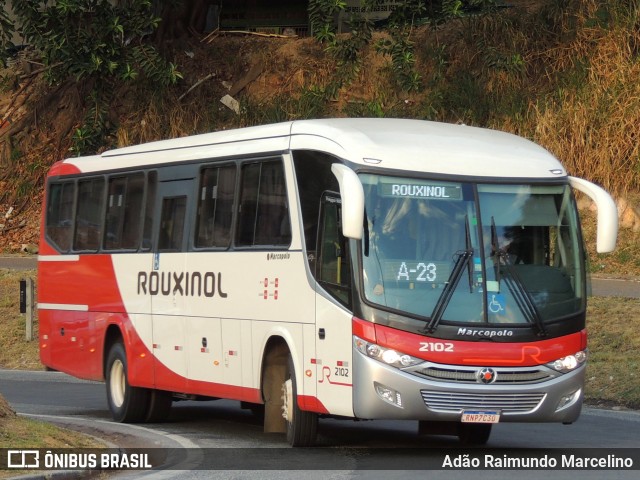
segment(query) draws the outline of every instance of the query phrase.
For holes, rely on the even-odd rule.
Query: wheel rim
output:
[[[282,390],[283,396],[282,394],[283,403],[282,407],[283,411],[282,414],[286,421],[290,424],[293,420],[293,395],[292,380],[288,379],[283,383]]]
[[[125,388],[126,380],[124,370],[124,366],[121,360],[116,359],[111,367],[110,374],[110,391],[111,399],[115,407],[119,408],[123,405],[124,401],[126,386]]]

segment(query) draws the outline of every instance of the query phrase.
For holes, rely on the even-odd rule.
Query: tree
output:
[[[0,39],[3,49],[0,60],[6,61],[7,49],[12,46],[10,38],[14,32],[18,32],[27,44],[34,48],[44,64],[46,77],[50,83],[75,82],[88,89],[86,115],[83,123],[75,132],[73,149],[78,154],[95,151],[102,147],[113,126],[108,120],[108,108],[117,86],[140,78],[159,86],[173,85],[182,77],[175,64],[165,61],[152,44],[152,34],[158,25],[159,19],[153,15],[151,0],[123,0],[114,4],[106,0],[63,0],[51,1],[13,0],[12,5],[16,20],[12,23],[6,13],[5,0],[0,0],[3,13],[0,17]]]

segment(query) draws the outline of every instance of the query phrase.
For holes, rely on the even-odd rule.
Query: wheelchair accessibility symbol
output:
[[[504,311],[506,306],[506,300],[503,294],[491,294],[491,300],[488,305],[489,311],[496,314]]]

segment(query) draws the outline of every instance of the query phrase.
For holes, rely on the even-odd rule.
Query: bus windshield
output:
[[[431,331],[441,323],[480,323],[500,325],[529,324],[544,335],[546,322],[583,311],[585,307],[585,288],[582,267],[582,248],[575,205],[568,185],[476,184],[361,174],[366,200],[366,228],[362,244],[362,275],[366,300],[385,309],[424,319]]]

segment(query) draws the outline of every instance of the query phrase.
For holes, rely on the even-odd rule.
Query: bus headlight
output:
[[[373,358],[384,363],[397,368],[404,368],[416,365],[423,362],[423,360],[395,350],[386,348],[376,344],[368,342],[354,335],[354,345],[357,350],[368,357]]]
[[[564,357],[554,361],[547,364],[547,366],[555,370],[563,373],[567,373],[574,370],[584,363],[587,359],[587,355],[586,351],[580,351],[574,354]]]

